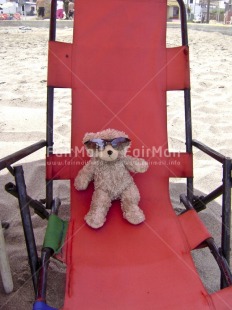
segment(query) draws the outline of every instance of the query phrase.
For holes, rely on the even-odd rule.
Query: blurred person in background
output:
[[[73,0],[70,0],[69,2],[68,9],[69,15],[69,19],[73,19],[74,13],[74,5]]]
[[[61,0],[57,0],[57,8],[56,15],[57,19],[63,19],[64,15],[63,13],[64,9],[64,2]]]
[[[45,0],[37,0],[36,3],[36,7],[38,14],[38,18],[40,19],[44,19],[45,13]]]

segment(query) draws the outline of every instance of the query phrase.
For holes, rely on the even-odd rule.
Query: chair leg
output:
[[[23,168],[22,166],[16,166],[14,169],[15,178],[18,195],[19,204],[23,227],[29,261],[35,293],[36,293],[37,289],[37,275],[39,267],[39,265],[38,252],[37,254],[35,239],[32,224],[31,217],[29,207],[27,200],[27,195],[25,182]]]
[[[218,249],[213,239],[214,238],[210,238],[205,241],[207,245],[215,259],[220,269],[221,273],[221,288],[224,288],[232,285],[232,276],[228,263],[226,259],[221,252],[221,249]]]
[[[36,297],[37,300],[46,302],[46,298],[47,280],[47,274],[50,257],[53,255],[54,251],[50,248],[44,248],[42,249],[41,260],[41,265],[39,273],[38,282],[37,296]]]

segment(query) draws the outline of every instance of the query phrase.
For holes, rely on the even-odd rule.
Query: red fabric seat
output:
[[[168,154],[166,94],[168,90],[182,90],[190,87],[189,78],[188,47],[182,47],[171,49],[166,49],[166,29],[167,3],[163,0],[78,0],[76,7],[73,44],[50,42],[48,83],[51,87],[72,87],[72,124],[71,151],[70,155],[61,157],[55,155],[48,157],[47,174],[48,178],[71,179],[71,218],[67,240],[67,279],[65,300],[63,310],[112,309],[128,310],[133,309],[169,309],[226,309],[226,304],[232,308],[232,294],[230,288],[212,296],[207,293],[195,269],[190,252],[195,247],[210,236],[193,210],[179,217],[175,214],[169,198],[169,177],[185,177],[192,176],[192,154]],[[95,132],[108,128],[113,128],[125,131],[132,141],[132,150],[139,150],[139,155],[151,162],[147,174],[133,176],[141,194],[141,206],[146,216],[146,222],[137,226],[131,225],[123,219],[119,204],[115,202],[109,212],[105,225],[100,230],[94,230],[86,225],[83,218],[89,209],[93,187],[83,192],[76,192],[72,182],[85,159],[79,151],[82,146],[82,138],[86,132]]]

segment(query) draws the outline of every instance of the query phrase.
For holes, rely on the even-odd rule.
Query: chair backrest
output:
[[[76,5],[74,27],[74,35],[73,44],[50,42],[48,81],[48,85],[59,87],[72,87],[72,130],[71,145],[73,156],[78,161],[82,160],[82,154],[77,154],[82,146],[82,140],[85,132],[96,132],[108,128],[113,128],[125,131],[132,140],[132,155],[144,157],[150,161],[150,175],[160,175],[184,177],[192,176],[192,161],[191,154],[172,154],[168,153],[166,94],[167,90],[174,90],[185,89],[189,87],[189,77],[188,46],[166,49],[166,30],[167,4],[165,0],[146,0],[142,1],[126,0],[79,0]],[[55,168],[55,172],[49,174],[56,174],[58,178],[74,178],[81,165],[74,165],[70,168],[63,169],[60,176]]]
[[[70,179],[72,196],[71,212],[72,218],[81,219],[81,224],[91,201],[92,192],[91,188],[84,194],[76,191],[73,185],[73,180],[87,159],[82,152],[82,140],[85,132],[97,132],[107,128],[112,128],[126,132],[132,141],[131,155],[142,157],[149,161],[150,165],[149,169],[144,175],[134,176],[135,181],[139,188],[141,196],[141,206],[148,215],[152,210],[157,201],[162,200],[168,214],[172,208],[169,202],[169,177],[192,177],[192,153],[168,153],[166,93],[169,90],[183,90],[189,87],[189,71],[188,46],[183,46],[172,48],[166,48],[166,30],[167,4],[165,0],[145,0],[141,1],[127,0],[78,0],[75,11],[73,43],[49,42],[48,86],[72,88],[72,102],[71,153],[62,156],[50,155],[47,159],[47,179]],[[84,205],[86,209],[77,209],[76,204]]]

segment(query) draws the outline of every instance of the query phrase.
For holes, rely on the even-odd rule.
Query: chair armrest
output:
[[[44,140],[42,140],[38,142],[33,144],[32,145],[14,153],[1,159],[0,160],[0,171],[8,167],[15,162],[16,162],[25,157],[33,153],[47,145],[47,142]]]
[[[227,157],[223,155],[209,147],[202,143],[196,140],[192,140],[192,145],[196,147],[205,153],[218,161],[222,163],[224,163],[225,160],[228,159]]]

